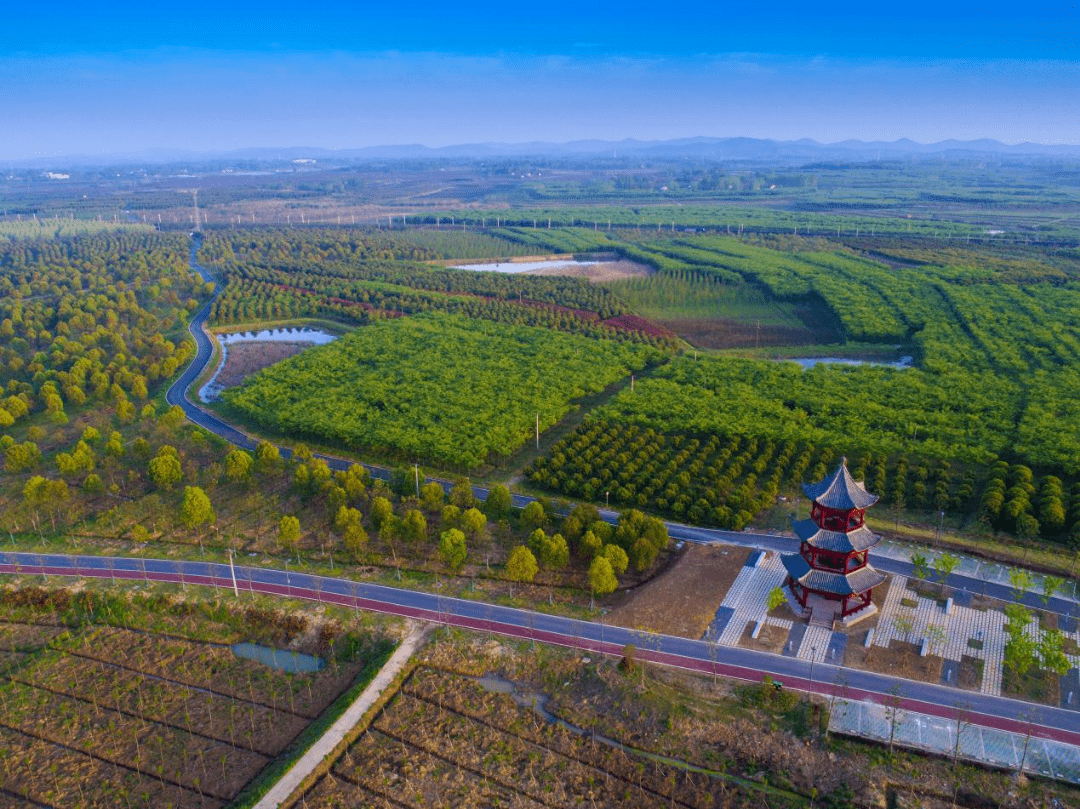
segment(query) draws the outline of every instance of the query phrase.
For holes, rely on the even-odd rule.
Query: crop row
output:
[[[225,801],[168,781],[154,773],[144,773],[85,752],[48,741],[39,735],[15,731],[0,725],[0,758],[5,764],[0,770],[0,793],[5,803],[25,798],[27,806],[90,809],[103,806],[175,809],[217,809],[225,805]]]
[[[327,667],[315,674],[301,678],[236,656],[229,647],[194,642],[181,639],[144,634],[108,627],[73,650],[82,656],[104,662],[123,661],[123,666],[130,671],[156,677],[194,688],[210,690],[217,694],[310,719],[316,717],[354,678],[362,662]]]
[[[112,711],[145,718],[269,756],[275,755],[307,725],[307,719],[265,705],[154,677],[95,660],[71,655],[53,654],[35,659],[31,665],[9,675],[13,680],[75,698]]]
[[[546,457],[535,462],[529,473],[533,484],[574,497],[663,512],[682,520],[740,531],[758,513],[775,503],[778,493],[795,489],[800,482],[821,480],[839,459],[832,449],[818,449],[803,442],[721,434],[700,436],[662,433],[647,427],[592,420],[555,445]],[[885,455],[864,454],[849,459],[849,467],[858,480],[865,477],[868,488],[896,507],[966,513],[973,507],[978,484],[970,473],[958,481],[948,464],[910,466],[905,460],[890,463]]]
[[[66,420],[65,407],[91,402],[145,400],[156,385],[173,374],[190,357],[188,344],[167,339],[163,333],[179,327],[204,287],[188,269],[183,242],[178,236],[121,232],[57,241],[0,243],[0,381],[7,399],[0,399],[0,430],[36,411],[45,410],[59,424]],[[121,410],[133,417],[135,408],[129,404]]]
[[[494,804],[513,806],[712,806],[719,796],[718,783],[705,774],[692,774],[601,743],[519,708],[510,696],[491,694],[466,677],[423,668],[414,674],[372,727],[333,768],[332,775],[305,797],[312,806],[331,806],[356,793],[378,795],[389,806]]]
[[[177,728],[113,711],[55,693],[9,680],[0,687],[0,704],[3,710],[0,727],[51,743],[121,768],[158,778],[161,782],[223,800],[231,799],[267,762],[269,758]]]

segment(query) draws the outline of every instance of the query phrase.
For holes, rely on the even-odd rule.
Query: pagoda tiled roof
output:
[[[806,519],[792,522],[792,528],[800,540],[822,550],[840,553],[861,552],[877,545],[881,540],[881,536],[873,533],[865,524],[848,532],[842,532],[823,529],[810,519]]]
[[[846,458],[843,458],[835,471],[831,475],[819,482],[811,484],[803,484],[803,490],[807,497],[825,507],[838,510],[865,509],[878,502],[879,497],[867,492],[863,483],[854,481],[846,465]]]
[[[886,576],[869,565],[847,573],[815,569],[799,554],[781,555],[781,561],[791,577],[809,590],[819,592],[829,593],[843,596],[862,593],[883,583]]]

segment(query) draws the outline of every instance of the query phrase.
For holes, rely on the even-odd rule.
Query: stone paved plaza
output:
[[[1004,630],[1006,616],[1000,610],[972,608],[970,594],[958,593],[951,606],[932,594],[936,585],[923,583],[922,589],[932,597],[920,595],[908,587],[908,579],[893,575],[869,643],[886,649],[894,639],[919,644],[926,640],[928,653],[944,657],[942,682],[953,685],[962,656],[985,660],[981,691],[998,696],[1002,688],[1002,667],[1006,637]],[[753,552],[728,591],[705,638],[730,646],[738,645],[749,624],[777,627],[789,633],[782,654],[840,665],[846,645],[865,642],[869,628],[856,625],[845,633],[807,624],[802,620],[767,616],[769,592],[783,584],[786,575],[778,553]],[[1030,636],[1037,640],[1040,632],[1037,617],[1033,617],[1028,629]],[[1064,634],[1080,645],[1080,633],[1074,625]],[[1080,668],[1080,655],[1068,655],[1074,669]],[[1080,694],[1073,694],[1071,707],[1080,708]]]

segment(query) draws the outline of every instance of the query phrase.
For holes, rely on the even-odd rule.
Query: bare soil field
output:
[[[887,755],[881,746],[818,733],[816,712],[794,694],[759,685],[742,685],[655,667],[625,667],[612,660],[598,660],[570,651],[488,639],[465,632],[447,639],[438,634],[417,656],[417,667],[344,756],[293,805],[307,808],[466,806],[551,807],[771,807],[868,807],[903,806],[1019,809],[1076,805],[1077,790],[1067,785],[1034,779],[1019,787],[1011,774],[964,766],[899,750]],[[487,674],[497,678],[485,687],[475,679]]]
[[[638,277],[645,277],[653,274],[655,270],[649,266],[624,260],[606,261],[595,264],[585,264],[569,263],[565,265],[553,266],[524,272],[525,275],[554,276],[563,276],[585,278],[595,284]]]
[[[844,665],[862,669],[936,684],[940,682],[943,659],[940,655],[920,656],[918,644],[893,639],[888,648],[873,645],[868,649],[860,644],[848,644],[844,656]]]
[[[311,347],[312,343],[260,342],[233,343],[227,350],[225,363],[215,380],[223,389],[240,385],[250,376],[260,370],[297,354]]]
[[[664,573],[638,589],[622,604],[615,608],[608,617],[611,622],[622,626],[697,639],[702,636],[749,555],[749,549],[732,546],[687,544],[680,558]]]
[[[713,319],[694,318],[690,319],[658,320],[661,325],[677,334],[691,344],[700,348],[715,349],[742,348],[756,348],[776,346],[813,345],[821,343],[821,335],[817,332],[804,328],[764,325],[759,326],[739,320],[719,318]]]
[[[332,700],[353,683],[365,661],[332,662],[316,674],[290,674],[236,657],[227,645],[106,626],[73,628],[8,620],[0,625],[0,652],[19,664],[0,666],[0,743],[4,765],[0,770],[0,805],[182,807],[223,807],[235,798]]]
[[[758,798],[707,774],[691,772],[619,749],[551,722],[518,705],[510,694],[491,693],[468,676],[422,666],[407,680],[390,705],[304,800],[308,808],[348,805],[567,807],[754,807]],[[771,806],[798,806],[802,801],[785,801],[783,795],[769,794]]]
[[[781,654],[789,632],[783,628],[768,624],[763,625],[757,639],[752,637],[755,622],[748,623],[738,644],[747,648]]]

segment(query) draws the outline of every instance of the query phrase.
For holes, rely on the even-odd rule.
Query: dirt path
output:
[[[360,722],[385,689],[389,686],[408,660],[422,644],[431,628],[430,624],[413,623],[408,634],[379,672],[342,715],[309,749],[259,801],[253,809],[274,809],[288,804],[289,800],[300,787],[306,778],[325,758],[333,753],[351,730]]]
[[[695,639],[701,638],[749,555],[750,549],[728,545],[688,545],[679,559],[669,570],[644,585],[610,613],[609,620],[612,624]]]

